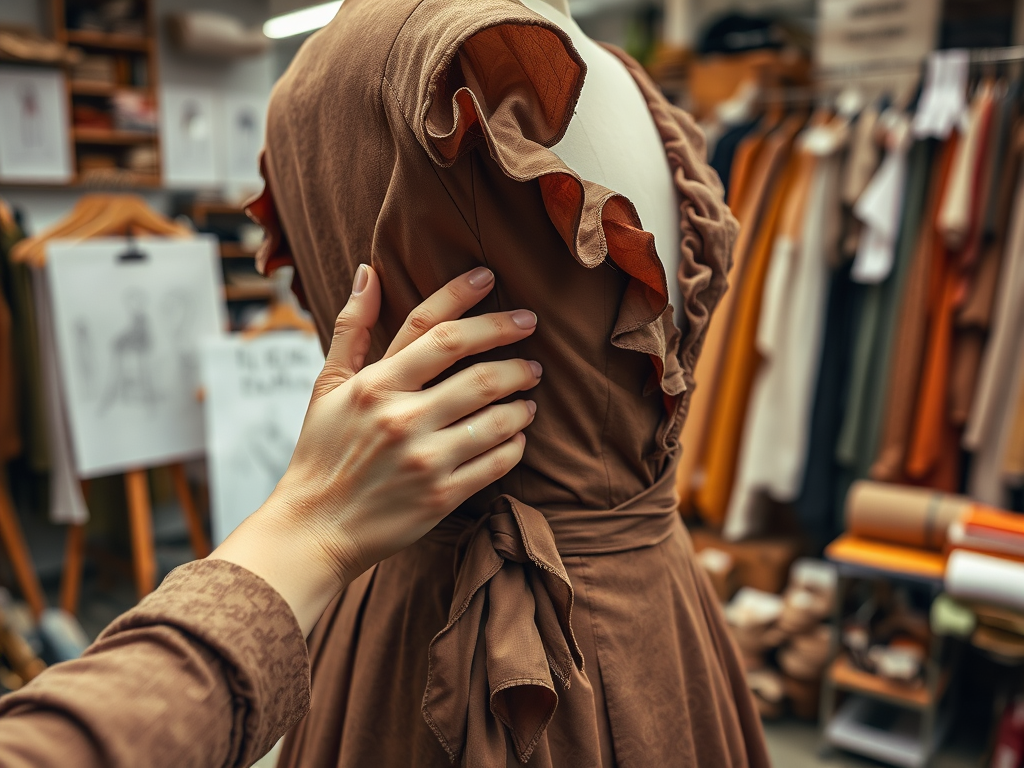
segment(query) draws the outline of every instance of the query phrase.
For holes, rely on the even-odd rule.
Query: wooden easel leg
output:
[[[4,480],[0,477],[0,538],[8,555],[21,591],[33,614],[37,618],[41,615],[45,607],[45,599],[25,540]]]
[[[156,562],[151,505],[148,480],[146,470],[132,470],[124,475],[129,517],[135,579],[139,600],[155,589],[156,571]]]
[[[76,614],[81,586],[85,544],[85,528],[83,524],[70,524],[67,529],[63,570],[60,591],[60,600],[61,608],[72,615]]]
[[[178,501],[182,509],[188,529],[191,546],[197,558],[202,559],[210,555],[210,545],[207,539],[202,522],[189,487],[184,467],[180,464],[175,464],[170,467]]]

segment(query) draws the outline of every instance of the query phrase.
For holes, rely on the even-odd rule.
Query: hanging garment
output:
[[[21,453],[23,445],[19,415],[19,409],[15,343],[11,309],[7,297],[12,287],[8,285],[6,270],[0,265],[0,466]],[[12,218],[9,222],[0,221],[0,260],[6,261],[8,251],[20,235]],[[0,199],[0,206],[6,207],[6,203]],[[10,218],[11,214],[8,209],[5,214]]]
[[[628,200],[575,174],[549,149],[567,129],[586,69],[563,31],[514,0],[482,0],[468,5],[435,0],[354,0],[304,45],[274,90],[268,121],[264,194],[249,209],[269,233],[258,260],[262,268],[292,261],[325,346],[358,264],[368,260],[381,277],[383,302],[368,359],[379,358],[412,308],[451,278],[483,263],[494,270],[497,285],[475,311],[526,307],[541,317],[537,332],[510,351],[545,365],[544,383],[531,393],[539,406],[522,461],[508,475],[467,502],[427,537],[361,576],[328,608],[311,638],[312,705],[284,745],[281,766],[500,766],[669,765],[768,766],[758,718],[715,596],[702,573],[676,509],[673,485],[678,440],[697,358],[712,310],[723,293],[735,229],[693,120],[668,104],[637,63],[618,53],[638,85],[663,141],[681,204],[680,286],[684,327],[674,328],[663,265]]]
[[[732,319],[756,234],[759,230],[766,205],[772,194],[772,184],[777,181],[787,157],[788,148],[803,121],[800,117],[792,117],[767,137],[757,137],[741,146],[737,153],[736,183],[733,187],[734,209],[742,226],[734,250],[734,265],[730,274],[731,288],[723,297],[708,330],[701,355],[697,362],[694,374],[695,384],[688,415],[680,438],[682,453],[679,463],[677,487],[681,509],[688,513],[696,510],[693,494],[703,483],[703,458],[706,432],[718,388],[718,377],[730,337]]]
[[[705,431],[706,436],[700,460],[702,481],[693,496],[695,505],[703,519],[711,525],[720,527],[724,521],[734,480],[737,457],[751,389],[759,361],[756,349],[756,335],[765,278],[781,216],[792,190],[799,186],[799,171],[803,170],[806,184],[809,165],[797,155],[791,155],[774,189],[754,240],[742,281],[736,292],[736,303],[710,415]]]
[[[892,348],[891,369],[885,388],[886,404],[881,426],[880,441],[876,457],[869,475],[879,481],[902,482],[906,480],[904,469],[913,423],[914,405],[918,390],[927,330],[927,306],[932,266],[936,258],[936,249],[944,248],[936,233],[938,207],[947,184],[958,139],[954,133],[934,154],[928,165],[934,184],[927,184],[928,175],[919,183],[912,172],[910,183],[911,189],[929,187],[927,208],[921,219],[906,279],[906,288],[899,303]],[[921,173],[928,174],[927,167]]]
[[[911,479],[939,490],[956,493],[960,484],[959,457],[960,432],[949,416],[950,379],[954,341],[954,320],[967,295],[978,254],[970,245],[971,229],[978,219],[971,215],[975,210],[975,199],[981,188],[982,156],[990,123],[992,101],[990,89],[984,89],[974,101],[967,133],[959,144],[939,214],[938,231],[946,245],[937,268],[933,273],[929,334],[915,416],[914,428],[905,470]]]
[[[807,186],[790,194],[792,220],[784,223],[775,242],[765,282],[756,342],[762,361],[754,383],[740,452],[736,479],[723,532],[727,539],[741,539],[762,529],[757,518],[761,493],[783,503],[796,500],[803,482],[813,403],[813,388],[819,369],[829,277],[829,264],[835,261],[840,227],[839,187],[840,153],[846,142],[846,125],[835,119],[831,124],[809,128],[798,142],[798,154],[810,165]],[[807,196],[798,200],[800,190]]]
[[[729,199],[731,184],[731,173],[737,149],[744,138],[750,134],[758,124],[758,120],[752,120],[729,128],[718,141],[715,147],[714,152],[709,161],[709,165],[715,170],[722,182],[726,198]]]
[[[1000,126],[1004,105],[998,102],[994,104],[989,136],[984,137],[981,149],[983,166],[978,175],[973,203],[971,230],[966,248],[973,252],[967,258],[976,262],[965,297],[954,318],[954,336],[950,374],[949,419],[955,426],[962,428],[968,420],[991,318],[1003,250],[999,239],[1004,226],[990,232],[988,228],[992,211],[1008,209],[1010,201],[989,196],[993,191],[1008,199],[1012,193],[1012,184],[1003,184],[1000,189],[993,189],[992,177],[999,175],[1015,181],[1014,165],[1004,166],[1006,159],[1006,145],[1000,145]],[[1007,171],[997,172],[997,168],[1007,167]]]
[[[1004,479],[1007,485],[1020,486],[1024,480],[1024,373],[1019,372],[1024,366],[1019,358],[1016,380],[1019,386],[1011,413],[1013,414],[1003,457],[1003,469]]]
[[[1015,367],[1024,337],[1024,260],[1019,256],[1024,250],[1024,177],[1019,170],[1021,159],[1018,153],[1016,162],[1018,168],[1013,210],[1007,235],[993,313],[992,329],[984,354],[969,419],[963,437],[963,446],[974,453],[971,463],[968,491],[973,496],[990,505],[1003,506],[1009,502],[1001,472],[1001,457],[1006,445],[1010,404],[1015,394],[1012,388]],[[1018,125],[1013,141],[1018,152],[1024,144],[1024,126]]]

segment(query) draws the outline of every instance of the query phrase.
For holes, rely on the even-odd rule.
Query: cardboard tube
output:
[[[859,481],[853,484],[846,498],[845,513],[847,531],[858,536],[933,550],[941,550],[945,544],[948,527],[974,503],[966,497],[948,494],[928,489],[867,481]]]

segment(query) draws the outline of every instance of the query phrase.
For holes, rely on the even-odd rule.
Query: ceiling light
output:
[[[285,38],[313,31],[326,25],[333,19],[342,5],[341,1],[325,3],[278,16],[270,19],[263,25],[263,31],[266,36],[273,39]]]

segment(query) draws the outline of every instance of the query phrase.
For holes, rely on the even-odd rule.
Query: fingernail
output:
[[[369,270],[366,264],[360,264],[356,271],[354,278],[352,292],[353,295],[360,295],[366,287],[368,282],[368,278]]]
[[[536,326],[537,322],[537,317],[534,313],[527,310],[517,310],[511,313],[511,318],[516,325],[522,329],[527,329]]]
[[[537,410],[537,405],[535,401],[531,400],[527,400],[526,403],[528,409],[531,415],[535,414]]]
[[[539,362],[535,361],[529,361],[528,363],[536,378],[540,378],[543,372],[542,366]]]
[[[471,286],[475,288],[481,288],[493,282],[494,277],[492,272],[488,269],[484,267],[479,267],[468,273],[468,281]]]

